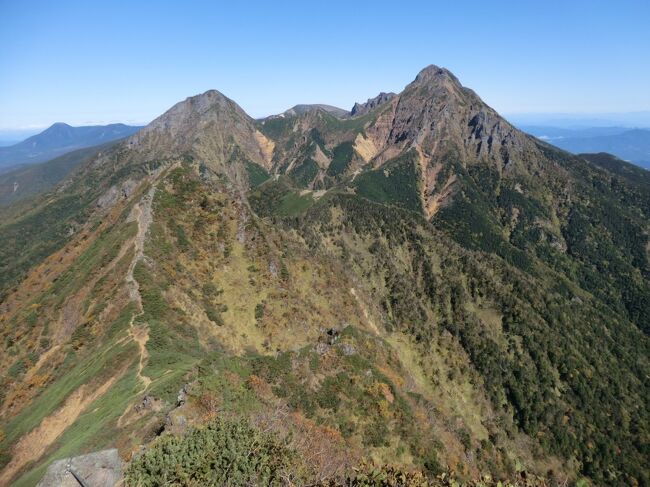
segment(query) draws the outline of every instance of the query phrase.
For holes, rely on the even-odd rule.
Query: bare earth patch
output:
[[[42,420],[40,424],[29,433],[23,436],[13,449],[11,461],[5,467],[0,475],[0,485],[10,485],[10,481],[15,474],[27,464],[41,457],[47,449],[79,416],[85,409],[97,399],[106,393],[122,373],[122,371],[98,387],[85,384],[69,396],[61,408]]]

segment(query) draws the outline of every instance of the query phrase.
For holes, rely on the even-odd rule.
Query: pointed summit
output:
[[[56,122],[52,124],[47,130],[53,129],[64,128],[70,128],[72,127],[68,124],[63,122]]]
[[[221,167],[238,151],[248,160],[264,166],[268,165],[270,158],[268,147],[270,143],[256,130],[255,122],[240,106],[217,90],[210,90],[201,94],[190,97],[178,103],[128,140],[128,146],[141,153],[145,152],[151,157],[168,158],[191,154],[215,169]]]
[[[167,132],[173,135],[179,135],[192,129],[199,123],[234,116],[243,120],[251,120],[235,102],[216,90],[209,90],[201,94],[189,97],[175,105],[153,121],[142,131],[143,135],[155,131]]]
[[[426,87],[427,96],[439,96],[444,93],[452,94],[456,97],[464,97],[473,95],[473,91],[463,87],[457,77],[447,69],[433,65],[429,65],[420,71],[412,82],[406,86],[404,92],[408,92],[414,89],[420,90]]]
[[[46,129],[39,135],[44,135],[52,137],[56,137],[69,139],[73,137],[74,130],[72,126],[62,122],[56,122]]]
[[[421,70],[415,78],[415,82],[425,82],[441,80],[450,80],[460,85],[460,83],[453,73],[446,69],[432,64]]]

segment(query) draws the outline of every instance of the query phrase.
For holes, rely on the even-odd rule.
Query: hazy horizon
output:
[[[502,113],[504,117],[516,126],[523,127],[536,125],[568,129],[578,129],[594,127],[620,127],[628,129],[638,128],[643,129],[650,129],[650,111],[641,111],[637,112],[603,113]],[[106,125],[116,123],[121,123],[133,126],[145,126],[151,121],[126,121],[117,119],[107,121],[99,120],[76,124],[71,124],[64,120],[58,120],[46,125],[21,128],[0,129],[0,147],[4,147],[19,143],[32,136],[40,133],[54,124],[62,122],[72,126]],[[267,114],[266,116],[273,115],[281,112]],[[339,107],[346,109],[350,107]]]
[[[501,15],[500,9],[475,1],[459,6],[413,1],[396,10],[375,2],[333,2],[327,9],[301,3],[222,5],[199,1],[181,5],[162,1],[153,8],[121,2],[94,4],[76,1],[0,3],[0,130],[44,128],[59,120],[75,126],[113,122],[145,124],[182,99],[214,88],[224,93],[255,118],[278,113],[298,103],[325,103],[347,108],[382,91],[401,91],[422,68],[432,63],[450,69],[464,85],[473,89],[491,106],[508,117],[529,113],[598,113],[650,111],[649,64],[639,62],[650,50],[650,38],[644,22],[650,15],[649,4],[628,0],[614,4],[582,1],[508,5],[508,16]]]

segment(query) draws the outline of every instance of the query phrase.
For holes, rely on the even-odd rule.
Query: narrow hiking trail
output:
[[[129,324],[129,337],[133,339],[138,345],[139,349],[139,358],[137,374],[138,379],[143,383],[143,393],[149,386],[152,380],[142,373],[145,364],[148,357],[148,353],[146,348],[146,344],[149,339],[147,324],[136,324],[136,319],[144,314],[144,310],[141,297],[139,284],[134,276],[134,271],[138,262],[144,258],[144,249],[145,239],[150,225],[152,221],[152,203],[155,191],[155,185],[148,192],[141,201],[134,206],[128,220],[137,222],[137,232],[133,242],[135,252],[132,260],[129,266],[125,280],[128,287],[129,296],[132,302],[136,302],[137,312],[132,315]]]
[[[36,427],[20,438],[12,450],[12,459],[0,472],[0,485],[9,485],[10,480],[25,466],[41,457],[47,450],[78,418],[92,403],[106,393],[126,370],[123,368],[108,380],[97,387],[92,387],[87,384],[82,385],[72,392],[58,409],[42,419]],[[131,317],[127,339],[132,338],[139,346],[139,358],[137,377],[143,385],[142,393],[146,390],[151,382],[142,372],[148,356],[146,346],[149,337],[146,325],[136,323],[137,318],[144,313],[138,282],[134,277],[134,269],[138,262],[144,258],[144,246],[146,235],[152,220],[152,212],[151,207],[156,187],[152,187],[138,204],[134,205],[128,220],[137,222],[137,234],[122,246],[118,254],[103,272],[97,275],[86,288],[91,289],[96,281],[113,270],[118,262],[124,257],[130,248],[134,248],[134,255],[127,272],[125,279],[130,300],[136,303],[137,310]],[[29,372],[28,378],[37,372],[46,362],[49,356],[59,349],[61,345],[57,344],[40,357],[39,361]],[[84,298],[89,293],[85,291],[80,295]],[[81,299],[77,297],[75,302]]]

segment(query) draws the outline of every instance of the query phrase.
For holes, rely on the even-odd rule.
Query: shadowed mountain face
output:
[[[64,123],[56,123],[44,131],[12,146],[6,147],[0,147],[0,172],[22,165],[35,164],[49,160],[68,152],[78,149],[103,144],[129,136],[138,131],[142,127],[135,127],[122,124],[112,124],[104,126],[92,126],[72,127]]]
[[[514,128],[445,69],[428,66],[399,94],[382,94],[346,114],[317,105],[257,121],[220,93],[212,90],[179,103],[138,133],[86,159],[51,192],[3,209],[0,230],[1,432],[1,484],[35,485],[52,460],[115,446],[126,460],[148,443],[148,455],[135,455],[125,470],[128,486],[177,478],[189,464],[217,468],[219,461],[202,456],[229,426],[211,422],[214,417],[251,424],[231,430],[239,442],[271,445],[259,430],[287,441],[268,457],[283,460],[264,467],[265,476],[279,469],[300,484],[313,485],[317,478],[340,482],[365,459],[419,471],[433,479],[446,470],[463,482],[482,476],[511,480],[521,470],[545,477],[547,486],[587,477],[597,484],[628,485],[649,481],[644,465],[648,415],[650,185],[623,162],[605,155],[574,157]],[[173,451],[173,462],[155,463],[161,450]]]

